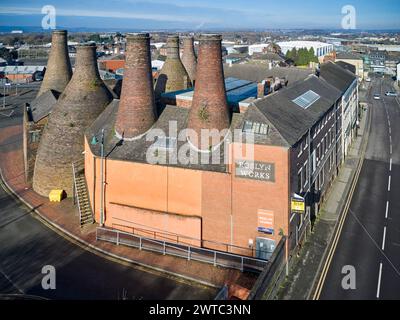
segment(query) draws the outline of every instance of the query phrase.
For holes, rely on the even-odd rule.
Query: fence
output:
[[[158,240],[185,246],[205,247],[210,248],[214,250],[219,251],[234,253],[237,255],[249,256],[252,257],[258,255],[256,254],[265,253],[268,258],[273,254],[267,251],[254,248],[247,248],[225,243],[218,242],[209,240],[199,239],[194,238],[164,231],[144,229],[143,227],[131,226],[122,225],[122,224],[112,223],[112,229],[124,230],[126,232],[149,239]],[[115,220],[119,220],[130,223],[132,222],[116,218]]]
[[[113,229],[98,227],[96,230],[96,240],[106,241],[120,245],[124,245],[142,250],[146,250],[156,252],[165,255],[170,255],[192,260],[198,261],[222,267],[237,269],[242,271],[247,271],[260,272],[264,270],[268,261],[234,254],[225,252],[207,249],[188,245],[176,244],[160,240],[151,239],[137,235]]]

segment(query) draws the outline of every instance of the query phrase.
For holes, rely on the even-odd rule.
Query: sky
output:
[[[155,29],[190,29],[194,30],[215,29],[303,29],[340,29],[343,17],[342,7],[346,5],[353,5],[356,11],[356,29],[400,29],[400,0],[347,0],[343,1],[335,0],[288,0],[282,1],[272,0],[108,0],[104,1],[100,0],[0,0],[0,26],[25,26],[40,27],[43,16],[41,12],[42,6],[51,5],[56,9],[56,21],[57,27],[74,28],[127,28],[148,30]]]

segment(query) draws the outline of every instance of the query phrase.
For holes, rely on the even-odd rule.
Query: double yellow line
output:
[[[341,235],[345,220],[346,220],[350,206],[354,193],[363,165],[364,159],[364,155],[362,155],[349,193],[342,215],[341,215],[339,223],[329,251],[316,288],[313,296],[311,300],[319,300],[326,278],[338,243]],[[368,128],[365,132],[367,135],[369,131],[369,123]],[[372,115],[368,114],[368,118]],[[369,114],[372,111],[368,110]]]

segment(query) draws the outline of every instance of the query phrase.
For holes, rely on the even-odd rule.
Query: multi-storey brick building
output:
[[[114,100],[85,133],[85,172],[91,205],[97,222],[108,227],[159,239],[267,259],[284,234],[290,238],[288,249],[293,248],[297,234],[309,217],[316,214],[320,202],[338,171],[343,158],[343,101],[349,101],[343,94],[351,92],[352,78],[347,81],[348,71],[334,67],[321,68],[321,76],[312,75],[253,103],[241,113],[233,113],[226,102],[226,88],[222,70],[221,39],[216,36],[201,37],[193,104],[186,106],[167,106],[158,117],[154,115],[154,93],[150,73],[149,48],[148,34],[128,37],[127,61],[138,63],[125,77],[120,100]],[[218,136],[223,140],[209,142],[206,148],[182,132],[186,129],[200,130],[206,128],[228,129],[233,135]],[[294,213],[291,206],[293,198],[305,200],[305,212]],[[188,161],[177,160],[182,150],[191,151],[190,157],[182,157]],[[332,68],[342,81],[326,75]],[[104,145],[97,139],[104,129]],[[196,157],[207,161],[201,162],[193,161]],[[226,161],[209,162],[211,158]],[[101,156],[102,145],[105,156]]]

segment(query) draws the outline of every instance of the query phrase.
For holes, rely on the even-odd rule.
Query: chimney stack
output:
[[[167,58],[161,70],[157,80],[156,89],[156,94],[158,99],[161,93],[168,92],[177,91],[186,89],[191,86],[191,80],[180,58],[179,49],[179,36],[169,36],[167,40]]]
[[[194,130],[200,139],[202,129],[216,129],[220,131],[230,128],[230,111],[227,102],[222,60],[221,43],[222,39],[221,35],[204,34],[200,36],[200,41],[196,79],[196,85],[191,108],[189,113],[188,124],[188,129]],[[207,149],[218,143],[207,141],[194,141],[188,137],[196,147],[203,150]]]
[[[194,38],[190,36],[186,37],[183,37],[183,47],[182,62],[193,84],[195,83],[196,77],[197,59],[195,54],[194,45]]]
[[[258,83],[257,88],[257,98],[260,99],[264,97],[265,95],[266,81],[264,80],[260,83]]]
[[[149,33],[143,33],[139,34],[128,34],[127,38],[126,61],[120,101],[115,127],[117,137],[126,139],[128,140],[139,136],[149,130],[156,121],[156,112],[153,85],[153,81],[151,65],[150,38]]]
[[[49,90],[54,90],[60,93],[64,91],[72,76],[72,70],[71,66],[68,52],[67,37],[67,30],[56,30],[52,32],[52,43],[51,50],[49,56],[45,75],[39,91],[38,96],[39,96]]]
[[[37,153],[33,181],[33,189],[42,196],[47,196],[52,189],[63,189],[68,196],[72,196],[73,177],[72,172],[72,163],[83,159],[84,143],[84,132],[102,112],[112,99],[112,95],[101,79],[98,71],[96,55],[96,45],[77,45],[76,66],[71,80],[58,100],[49,117],[48,123],[44,130]]]

